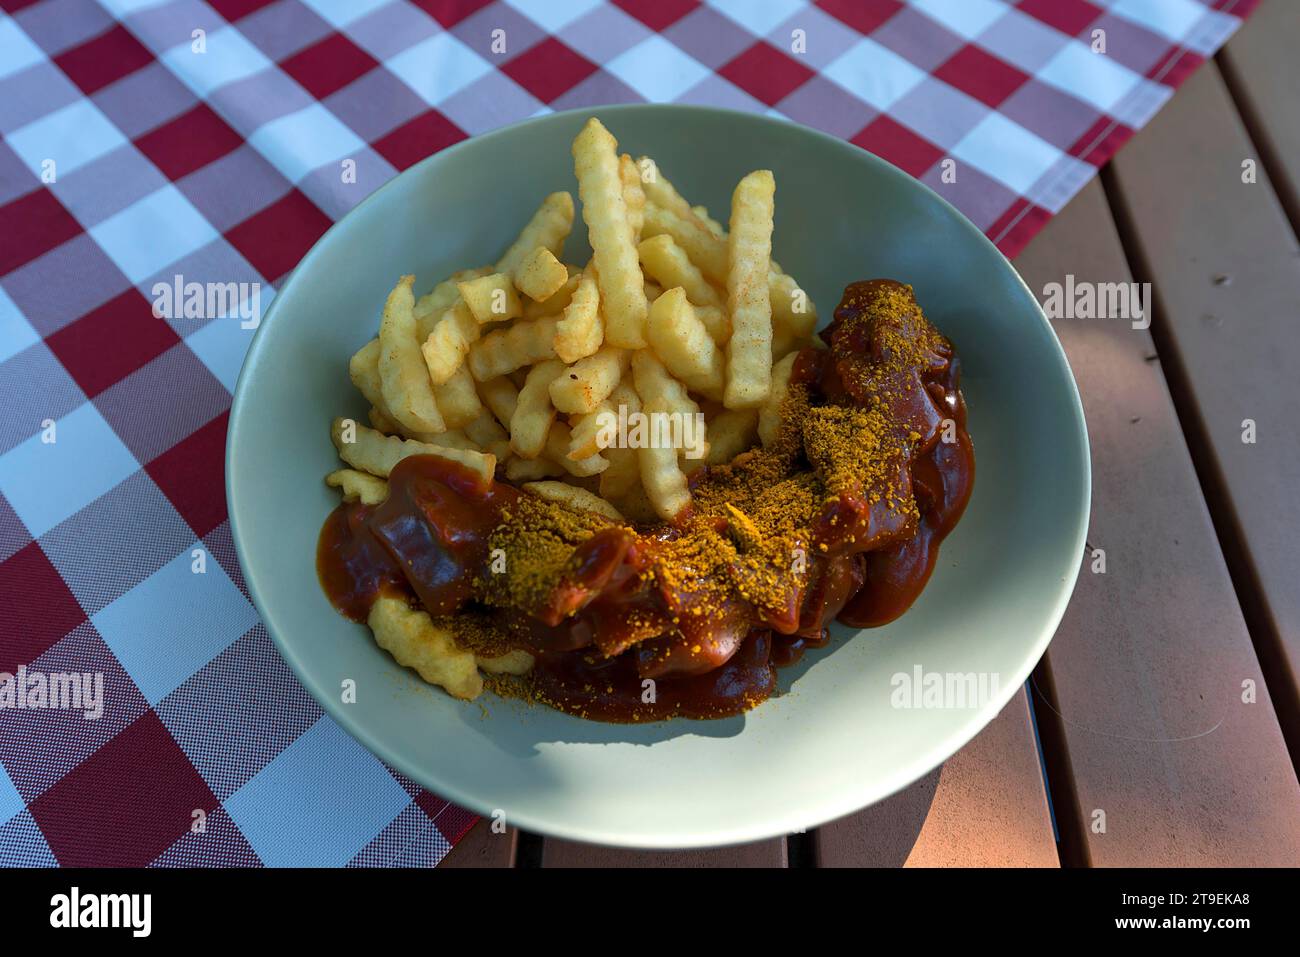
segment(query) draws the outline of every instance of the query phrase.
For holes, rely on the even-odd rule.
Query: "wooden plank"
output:
[[[1262,168],[1255,183],[1242,183],[1242,161],[1257,156],[1217,70],[1211,65],[1195,74],[1143,135],[1116,159],[1114,176],[1122,229],[1131,234],[1134,259],[1155,287],[1159,322],[1156,331],[1183,419],[1260,657],[1295,757],[1300,755],[1300,498],[1295,494],[1300,458],[1293,379],[1300,362],[1300,253],[1295,236]],[[1300,68],[1290,54],[1292,90],[1300,89]],[[1254,423],[1255,442],[1242,441],[1247,421]]]
[[[508,868],[514,866],[519,832],[510,826],[504,833],[493,833],[491,829],[491,819],[481,818],[467,834],[459,841],[439,864],[440,868]]]
[[[1056,867],[1059,863],[1026,695],[1023,688],[982,732],[934,773],[877,805],[819,828],[813,835],[816,863],[823,867],[962,866]]]
[[[1086,554],[1072,602],[1040,669],[1046,679],[1033,701],[1047,762],[1063,857],[1072,862],[1106,866],[1268,865],[1300,863],[1300,791],[1207,511],[1150,335],[1122,319],[1063,319],[1053,322],[1071,362],[1083,398],[1093,457],[1093,500],[1088,549],[1105,549],[1106,571],[1094,574],[1094,555]],[[1018,259],[1017,266],[1036,295],[1050,282],[1128,282],[1129,270],[1099,182],[1085,188]],[[1180,179],[1171,156],[1162,173],[1195,204],[1203,193]],[[1170,224],[1186,229],[1203,214],[1188,208]],[[1242,682],[1250,679],[1259,690],[1256,704],[1242,703]],[[1167,135],[1159,119],[1136,140]],[[1181,106],[1184,89],[1165,112]],[[1197,120],[1219,135],[1219,124]],[[1198,109],[1194,91],[1184,105]]]
[[[1296,91],[1300,86],[1300,74],[1295,55],[1296,38],[1300,36],[1300,4],[1292,0],[1265,0],[1220,52],[1217,58],[1235,102],[1269,170],[1272,181],[1294,229],[1300,229],[1300,111],[1296,104]]]
[[[542,867],[740,867],[779,868],[787,866],[786,846],[783,838],[729,847],[694,850],[641,851],[615,848],[551,839],[546,839],[543,846]]]

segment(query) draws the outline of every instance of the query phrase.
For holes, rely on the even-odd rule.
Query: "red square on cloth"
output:
[[[202,538],[225,520],[224,471],[225,442],[228,425],[228,413],[223,413],[144,466],[147,472],[198,537]]]
[[[1103,11],[1085,0],[1020,0],[1019,10],[1070,36],[1075,36],[1101,15]]]
[[[770,105],[774,105],[799,87],[814,75],[812,70],[764,42],[758,42],[719,69],[718,73],[756,98]]]
[[[135,141],[137,147],[173,182],[233,151],[243,143],[242,138],[205,103],[201,103],[167,123],[145,134]]]
[[[302,50],[280,63],[281,68],[318,99],[324,99],[377,66],[376,60],[342,34],[335,33]]]
[[[220,803],[152,709],[144,714],[32,802],[29,809],[62,866],[138,867],[147,865],[191,829],[195,809],[210,814]]]
[[[372,147],[398,170],[403,170],[429,155],[466,138],[466,134],[437,110],[431,109],[407,122],[374,143]]]
[[[5,274],[39,257],[79,234],[82,230],[79,224],[47,189],[40,188],[0,207],[0,276]]]
[[[699,6],[698,0],[656,0],[652,3],[647,3],[643,0],[613,0],[614,5],[657,32],[661,32],[669,26],[688,14]]]
[[[542,102],[550,103],[594,72],[598,67],[553,37],[548,37],[513,59],[502,67],[503,72]]]
[[[885,115],[880,115],[852,138],[851,142],[880,156],[915,177],[920,177],[941,158],[945,155],[944,151],[914,132]]]
[[[1027,75],[999,58],[988,53],[973,45],[966,45],[941,65],[933,74],[938,78],[991,107],[996,107],[1029,79]]]
[[[864,34],[869,34],[900,10],[905,6],[900,0],[817,0],[816,5],[838,19]]]
[[[153,56],[126,28],[119,24],[97,37],[55,56],[54,61],[63,71],[85,94],[89,95],[152,62]]]
[[[0,671],[14,673],[18,665],[33,661],[84,620],[85,616],[82,608],[38,543],[33,540],[0,564],[0,593],[7,597],[0,603],[0,634],[5,638],[0,643]]]
[[[162,353],[180,340],[165,320],[154,316],[152,304],[136,288],[131,288],[76,321],[49,336],[46,343],[87,396],[95,396]]]
[[[208,0],[208,4],[225,18],[228,22],[232,23],[278,0]]]
[[[282,198],[226,232],[226,238],[266,280],[273,283],[295,266],[306,252],[332,223],[300,190],[292,189]]]
[[[491,4],[495,0],[412,0],[416,6],[428,13],[444,27],[449,28],[467,18],[479,10]]]

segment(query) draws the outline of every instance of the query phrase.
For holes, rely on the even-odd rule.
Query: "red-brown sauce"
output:
[[[491,615],[513,643],[537,656],[530,683],[538,699],[567,712],[605,721],[646,721],[676,716],[714,718],[741,713],[772,695],[776,668],[798,661],[805,650],[826,644],[830,620],[868,628],[892,621],[909,608],[930,578],[941,542],[958,522],[971,492],[975,463],[959,386],[960,362],[945,339],[927,353],[922,368],[891,363],[889,335],[855,321],[880,288],[902,288],[888,279],[850,285],[824,336],[831,348],[804,350],[791,380],[807,386],[814,399],[842,404],[890,404],[890,420],[914,438],[898,478],[915,498],[920,520],[906,520],[865,489],[860,500],[845,496],[813,529],[813,541],[828,547],[810,550],[807,586],[792,590],[786,612],[761,614],[738,598],[701,617],[680,613],[688,596],[646,586],[640,574],[674,530],[670,525],[637,531],[610,526],[576,547],[562,579],[538,608],[485,610],[474,603],[473,580],[488,560],[487,539],[506,508],[523,493],[504,482],[487,481],[454,462],[431,456],[405,458],[391,471],[388,498],[376,507],[344,503],[327,518],[318,543],[317,566],[323,588],[340,613],[362,622],[380,589],[403,589],[435,617],[471,609]],[[663,636],[637,642],[628,623],[634,620],[645,634],[646,622],[662,621]],[[704,469],[692,481],[710,480]]]

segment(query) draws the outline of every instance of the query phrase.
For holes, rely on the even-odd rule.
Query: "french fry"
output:
[[[523,307],[510,276],[502,271],[463,282],[457,285],[460,296],[477,322],[483,324],[517,318],[523,314]]]
[[[615,501],[626,497],[634,486],[639,487],[640,483],[639,461],[636,448],[612,447],[602,453],[610,464],[599,476],[599,494],[607,500]]]
[[[583,273],[569,303],[565,307],[563,315],[556,326],[555,339],[555,353],[563,362],[572,363],[597,351],[603,342],[604,324],[599,312],[599,287],[594,263],[590,263]]]
[[[555,294],[569,279],[568,269],[546,247],[537,247],[521,264],[516,273],[514,281],[517,289],[536,302],[544,301]]]
[[[499,424],[507,428],[514,414],[518,399],[518,389],[508,377],[503,375],[479,383],[479,393],[482,400],[491,411]]]
[[[571,229],[574,217],[574,206],[572,196],[567,192],[560,191],[548,195],[514,242],[506,251],[496,265],[494,270],[513,276],[526,257],[539,246],[547,248],[558,258],[561,254],[564,243]]]
[[[375,337],[352,356],[349,362],[349,375],[354,385],[371,405],[389,418],[386,412],[379,372],[379,358],[381,349],[379,339]]]
[[[782,420],[782,405],[787,395],[789,383],[797,353],[790,353],[773,367],[771,390],[767,399],[759,409],[758,426],[758,434],[764,447],[770,447],[775,441],[779,432]]]
[[[534,481],[551,477],[565,476],[568,472],[562,466],[542,454],[534,459],[529,459],[513,456],[507,460],[505,468],[506,476],[512,482]]]
[[[648,202],[683,219],[696,219],[692,206],[681,196],[673,185],[667,178],[655,160],[643,155],[637,161],[643,192]]]
[[[696,317],[705,327],[713,341],[719,346],[724,346],[731,336],[731,325],[725,307],[721,306],[707,305],[709,306],[696,306],[695,311]]]
[[[449,629],[435,626],[427,611],[412,609],[404,596],[382,593],[372,603],[368,617],[368,623],[379,646],[390,653],[400,665],[414,669],[426,682],[442,687],[455,697],[471,701],[482,692],[483,682],[473,654],[457,647]]]
[[[658,447],[651,443],[637,449],[641,483],[657,515],[662,519],[670,522],[676,519],[690,503],[690,495],[686,477],[678,463],[678,451],[670,446]],[[671,408],[662,398],[645,402],[643,410],[650,417],[672,412]]]
[[[697,317],[684,289],[678,286],[665,291],[650,308],[647,330],[650,346],[669,371],[694,391],[709,398],[719,399],[723,396],[725,360],[704,325]]]
[[[772,314],[773,342],[773,360],[781,358],[799,344],[810,341],[815,330],[818,318],[815,305],[792,277],[783,273],[771,272],[769,276],[769,296]]]
[[[545,317],[526,322],[517,322],[507,329],[491,332],[473,345],[468,352],[468,364],[474,379],[481,382],[522,369],[526,366],[555,357],[555,333],[558,320],[554,317]]]
[[[340,469],[328,474],[325,479],[326,485],[339,489],[345,502],[359,501],[364,505],[377,505],[388,497],[388,483],[382,479],[366,473],[351,469]]]
[[[523,489],[545,500],[559,503],[579,511],[591,511],[617,522],[621,523],[625,521],[622,515],[613,505],[596,495],[584,489],[563,482],[549,481],[540,481],[523,484]]]
[[[494,455],[471,450],[455,449],[386,435],[345,418],[335,418],[331,431],[331,437],[340,456],[347,464],[372,475],[386,478],[397,463],[408,456],[426,454],[439,456],[463,465],[477,473],[485,481],[490,480],[495,470],[496,460]]]
[[[642,350],[633,355],[631,365],[635,390],[643,406],[648,406],[652,401],[664,403],[670,411],[693,415],[701,411],[699,405],[689,397],[686,387],[671,375],[663,363],[652,352]]]
[[[480,407],[480,412],[475,419],[464,426],[464,433],[481,448],[492,452],[502,459],[509,454],[509,434],[496,419],[493,412],[487,407]],[[497,446],[504,444],[504,451],[498,452]]]
[[[435,387],[434,392],[438,407],[448,429],[459,428],[476,419],[482,410],[475,383],[467,368],[462,364],[445,383]]]
[[[758,442],[758,427],[760,411],[756,409],[731,410],[725,409],[708,422],[709,451],[704,461],[708,465],[720,465],[729,463],[739,454],[753,447]]]
[[[523,304],[523,319],[530,320],[547,316],[556,316],[562,313],[569,304],[579,285],[583,274],[583,270],[578,270],[569,274],[565,283],[553,294],[548,299],[538,302],[526,299]]]
[[[413,276],[402,276],[387,299],[380,326],[378,367],[384,411],[403,426],[417,431],[441,432],[445,426],[435,400],[428,370],[422,357],[414,319]]]
[[[510,422],[510,442],[513,452],[523,458],[532,459],[540,455],[546,446],[547,435],[555,419],[556,410],[551,401],[550,388],[553,381],[564,372],[565,367],[559,360],[551,359],[537,364],[529,372],[524,385],[519,394],[514,414]]]
[[[593,411],[613,390],[628,367],[630,356],[627,350],[607,345],[595,353],[582,359],[570,366],[550,383],[550,396],[555,408],[564,413],[584,413]]]
[[[546,457],[557,463],[571,475],[580,478],[596,475],[608,468],[608,461],[599,453],[576,459],[569,455],[572,442],[570,427],[566,423],[557,420],[552,424],[547,436],[545,448]]]
[[[766,400],[771,388],[772,344],[772,318],[768,279],[773,224],[775,183],[771,171],[760,170],[749,174],[741,180],[733,194],[731,226],[729,240],[730,268],[727,280],[728,310],[731,318],[732,334],[727,346],[725,405],[730,408],[750,408],[759,406]]]
[[[654,278],[665,289],[681,286],[691,303],[697,307],[706,306],[722,307],[725,303],[723,297],[668,234],[664,233],[641,241],[638,247],[638,254],[646,274]]]
[[[716,236],[726,239],[726,231],[722,224],[711,217],[707,207],[700,205],[691,207],[692,213]]]
[[[456,271],[451,277],[436,285],[433,290],[418,299],[415,306],[415,312],[417,323],[417,337],[422,344],[446,310],[452,307],[460,297],[458,284],[490,274],[493,270],[487,266],[479,268]]]
[[[619,171],[623,186],[623,195],[626,208],[628,221],[632,231],[634,243],[638,242],[644,218],[644,211],[647,200],[642,186],[640,170],[629,154],[622,154],[619,158]]]
[[[728,272],[728,244],[726,239],[718,236],[694,218],[684,218],[651,202],[647,204],[642,231],[642,239],[668,234],[712,283],[725,286]]]
[[[597,269],[600,294],[605,321],[605,340],[611,345],[627,348],[639,348],[645,346],[644,327],[648,306],[644,295],[643,278],[637,256],[620,173],[616,140],[597,119],[591,118],[574,140],[572,150],[586,225]]]
[[[402,431],[399,425],[396,423],[380,409],[372,405],[368,414],[368,418],[372,428],[389,435],[399,435]]]
[[[435,385],[440,385],[449,380],[461,366],[470,348],[480,337],[479,323],[475,320],[468,306],[463,299],[458,299],[454,305],[445,312],[421,346],[421,350],[429,379]]]

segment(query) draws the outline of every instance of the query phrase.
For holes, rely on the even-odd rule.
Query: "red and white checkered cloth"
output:
[[[615,0],[104,0],[0,0],[0,244],[0,673],[0,864],[131,865],[237,864],[434,865],[475,819],[389,770],[324,715],[280,659],[248,600],[231,543],[223,495],[223,449],[231,392],[251,334],[234,318],[155,318],[151,290],[156,281],[264,283],[262,301],[325,229],[399,170],[458,139],[550,110],[643,100],[714,104],[769,113],[827,131],[880,154],[941,192],[1012,256],[1234,31],[1255,0]],[[69,672],[103,674],[102,716],[35,706],[35,682]],[[355,184],[338,175],[344,159],[356,161]],[[958,163],[956,182],[943,183],[944,160]]]

